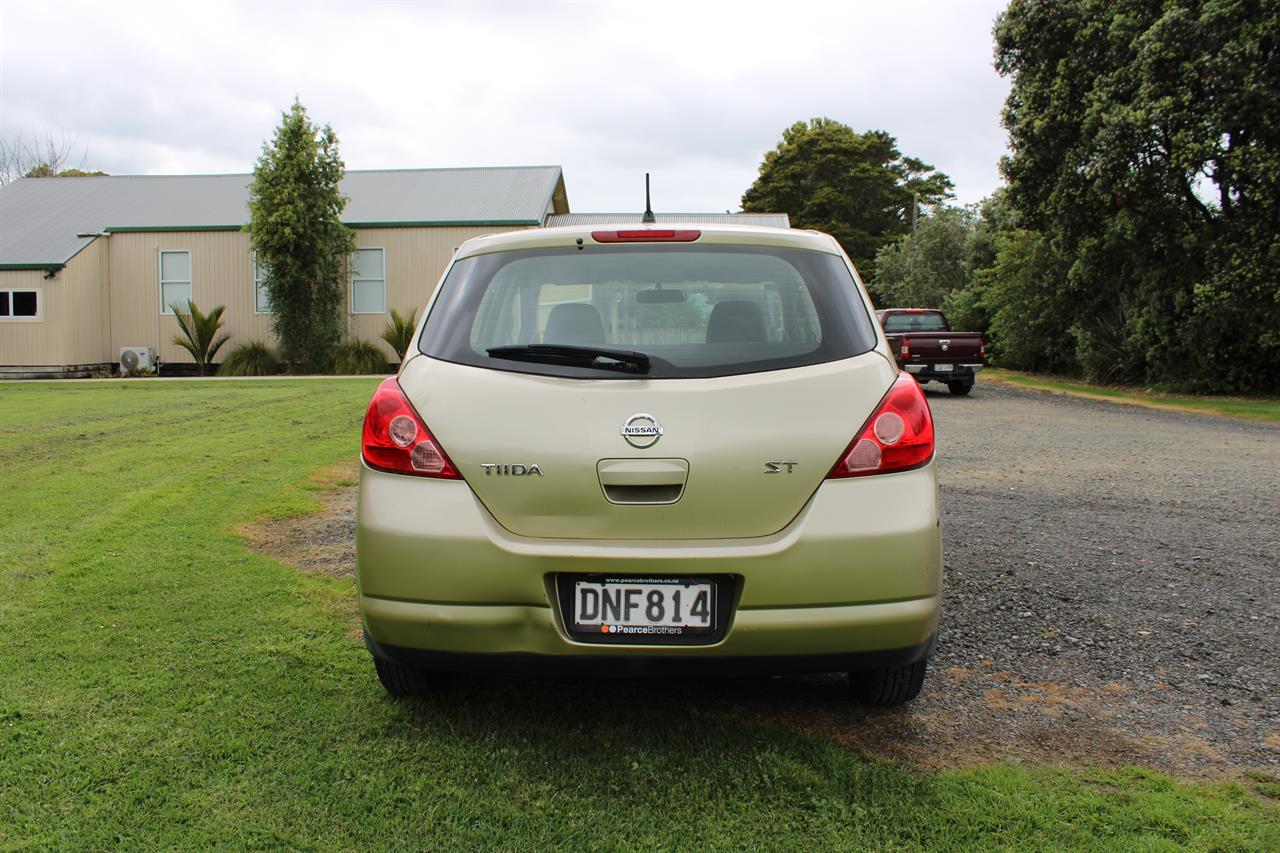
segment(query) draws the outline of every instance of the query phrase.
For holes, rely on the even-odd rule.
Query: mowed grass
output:
[[[1140,770],[1087,772],[1006,766],[923,774],[863,757],[789,729],[692,709],[641,682],[604,685],[464,678],[427,701],[397,702],[385,696],[352,629],[353,583],[300,573],[248,550],[232,529],[255,517],[305,512],[316,505],[310,475],[356,454],[359,421],[376,381],[136,382],[0,385],[0,848],[61,849],[257,848],[342,849],[980,849],[1280,849],[1280,813],[1274,800],[1235,784],[1186,785]]]
[[[1257,421],[1280,422],[1280,398],[1263,397],[1198,396],[1156,393],[1134,388],[1095,385],[1080,381],[988,367],[979,377],[1026,388],[1146,407],[1209,414]]]

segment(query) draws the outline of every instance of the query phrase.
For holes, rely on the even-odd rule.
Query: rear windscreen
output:
[[[705,247],[627,246],[623,247],[515,251],[477,256],[458,261],[452,268],[431,311],[419,345],[422,352],[434,358],[502,370],[563,376],[628,378],[593,367],[522,362],[490,357],[490,348],[534,344],[562,344],[642,352],[652,360],[645,378],[708,377],[779,369],[843,359],[872,349],[876,335],[848,270],[840,258],[825,253],[790,249],[726,246]]]
[[[923,332],[948,331],[946,322],[942,314],[938,312],[917,312],[913,313],[891,313],[884,316],[883,326],[885,333],[897,333],[915,331]]]

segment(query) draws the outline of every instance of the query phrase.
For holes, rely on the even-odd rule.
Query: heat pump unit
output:
[[[132,373],[144,370],[155,370],[156,362],[154,350],[149,347],[121,347],[119,354],[119,364],[121,373]]]

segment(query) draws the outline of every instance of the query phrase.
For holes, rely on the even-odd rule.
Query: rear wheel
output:
[[[867,704],[881,706],[896,706],[916,698],[922,688],[926,674],[927,658],[914,663],[895,667],[849,673],[850,684],[855,698],[859,701]]]
[[[952,395],[963,396],[968,395],[972,389],[974,383],[971,378],[970,380],[963,380],[946,382],[949,390]]]
[[[398,697],[422,696],[429,692],[439,681],[439,674],[421,668],[374,656],[374,663],[379,681],[389,694]]]

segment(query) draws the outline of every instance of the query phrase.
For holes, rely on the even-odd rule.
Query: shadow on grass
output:
[[[702,819],[737,820],[733,812],[752,802],[789,812],[825,814],[835,826],[846,825],[861,810],[914,812],[934,800],[934,776],[912,774],[892,763],[854,755],[786,725],[761,720],[750,708],[758,703],[796,713],[815,707],[848,715],[853,721],[862,716],[909,716],[909,710],[865,710],[851,704],[841,677],[713,680],[673,679],[542,680],[469,675],[455,677],[431,697],[394,701],[397,729],[386,732],[390,737],[411,736],[411,731],[455,740],[467,750],[489,754],[520,777],[593,802],[607,812],[624,797],[631,820],[648,810],[658,814],[672,807],[700,810]]]
[[[890,709],[865,707],[852,701],[846,679],[839,675],[762,678],[666,678],[550,679],[466,674],[448,676],[432,696],[395,701],[398,718],[413,726],[445,727],[456,736],[496,742],[557,756],[585,768],[616,768],[625,756],[641,752],[664,756],[669,770],[693,773],[705,768],[705,759],[728,750],[761,748],[799,750],[807,755],[827,747],[801,734],[804,719],[823,718],[851,731],[892,728],[896,736],[909,740],[921,734],[913,731],[911,705]]]

